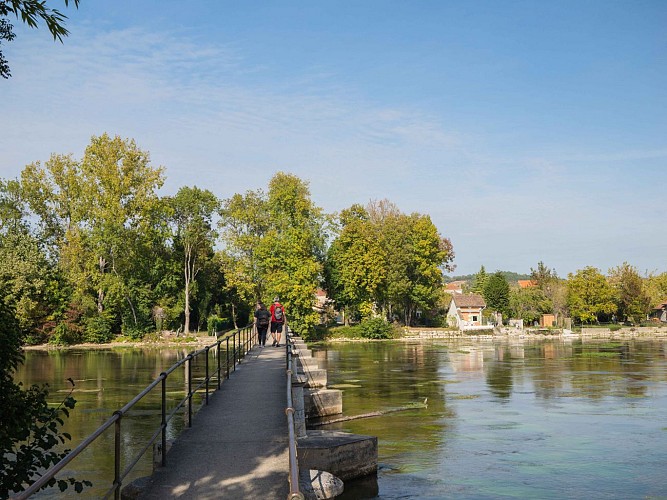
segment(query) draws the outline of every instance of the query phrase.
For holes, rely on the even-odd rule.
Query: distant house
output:
[[[458,280],[460,281],[453,281],[445,285],[445,290],[447,293],[454,294],[462,294],[463,292],[463,286],[464,286],[466,282],[464,281]]]
[[[522,289],[535,287],[538,285],[537,281],[533,280],[518,280],[518,287]]]
[[[315,293],[314,298],[313,310],[319,314],[321,324],[327,324],[327,319],[328,309],[332,302],[328,297],[326,293],[323,289],[318,288]]]
[[[661,303],[655,306],[651,312],[650,317],[654,320],[661,321],[659,322],[667,323],[667,299]]]
[[[447,314],[448,324],[464,329],[470,327],[482,326],[482,311],[487,307],[483,297],[477,294],[463,294],[453,293],[452,300]]]

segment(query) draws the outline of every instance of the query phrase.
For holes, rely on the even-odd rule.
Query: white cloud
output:
[[[488,137],[457,128],[433,111],[366,101],[356,89],[346,87],[322,67],[300,73],[293,81],[274,81],[264,68],[247,61],[235,47],[215,45],[172,33],[148,32],[137,28],[105,32],[77,30],[62,46],[40,37],[27,38],[10,54],[14,76],[9,82],[1,82],[6,120],[0,121],[0,176],[15,177],[27,162],[46,159],[53,152],[81,155],[91,136],[105,132],[135,138],[140,147],[149,150],[155,163],[167,166],[167,192],[192,184],[208,187],[221,197],[265,186],[276,170],[290,171],[310,182],[313,199],[328,211],[340,210],[356,202],[388,198],[405,211],[429,213],[444,235],[452,238],[461,272],[474,272],[481,266],[526,271],[540,259],[564,273],[589,264],[633,253],[626,260],[639,266],[654,267],[666,250],[664,231],[652,234],[662,223],[662,196],[655,179],[647,178],[644,192],[617,193],[604,174],[607,163],[615,162],[616,168],[626,169],[624,162],[646,158],[665,159],[665,149],[593,152],[563,149],[557,154],[538,156],[522,145],[511,151],[496,151]],[[633,238],[634,246],[621,241],[625,234]],[[595,170],[585,170],[581,164],[595,164]]]

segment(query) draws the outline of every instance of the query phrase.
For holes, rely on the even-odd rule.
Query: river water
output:
[[[435,341],[415,343],[379,343],[322,345],[314,348],[315,355],[326,361],[330,387],[343,389],[344,414],[349,415],[404,407],[427,400],[428,408],[402,411],[328,426],[355,433],[379,436],[379,498],[538,499],[602,498],[606,499],[667,498],[667,342],[594,342],[530,341],[492,343]],[[349,484],[346,498],[373,498],[377,492],[364,481],[357,487]]]
[[[552,340],[501,342],[468,340],[463,341],[340,343],[313,345],[313,351],[329,371],[329,387],[343,390],[344,415],[351,416],[374,411],[394,411],[381,416],[328,425],[322,428],[379,436],[379,471],[377,480],[347,483],[344,499],[448,498],[468,499],[667,498],[667,341],[567,342]],[[78,403],[66,425],[76,445],[187,351],[156,349],[29,351],[18,378],[26,383],[50,383],[54,403],[67,389],[69,376],[77,382],[74,395]],[[92,498],[107,487],[113,464],[113,431],[72,468],[76,478],[93,480],[97,485],[83,496]],[[136,453],[160,422],[158,393],[124,421],[123,446],[128,457]],[[174,401],[182,397],[183,376],[175,372],[168,397]],[[183,426],[183,418],[176,418],[167,432],[174,437]],[[150,459],[141,463],[133,477],[150,473]]]

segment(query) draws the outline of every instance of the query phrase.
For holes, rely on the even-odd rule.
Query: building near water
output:
[[[456,293],[452,295],[452,300],[447,315],[447,321],[450,326],[456,326],[460,329],[464,329],[483,326],[482,321],[482,311],[487,307],[483,297],[477,294],[458,294]]]

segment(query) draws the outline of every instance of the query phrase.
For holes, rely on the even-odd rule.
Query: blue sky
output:
[[[14,77],[0,83],[0,178],[15,178],[27,163],[46,160],[51,153],[70,153],[80,158],[92,135],[104,133],[134,138],[167,173],[163,194],[173,194],[183,185],[206,187],[222,198],[264,187],[277,170],[293,173],[309,183],[313,201],[329,213],[370,200],[388,198],[403,211],[429,214],[443,236],[453,240],[458,275],[476,272],[480,267],[527,272],[541,260],[564,276],[591,264],[605,271],[626,261],[643,271],[667,272],[667,2],[661,1],[312,1],[264,1],[82,0],[79,10],[67,9],[69,35],[64,44],[54,43],[44,28],[36,31],[17,26],[17,39],[3,47]]]

